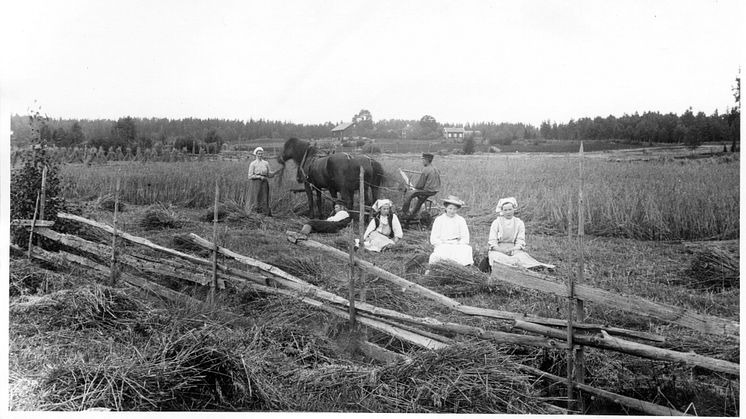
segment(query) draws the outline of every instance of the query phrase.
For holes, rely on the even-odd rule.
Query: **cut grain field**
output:
[[[484,344],[463,336],[451,335],[452,348],[430,352],[371,329],[361,331],[368,341],[412,360],[383,364],[359,353],[351,353],[347,322],[291,298],[231,287],[220,295],[220,307],[248,320],[242,325],[200,305],[166,303],[131,290],[106,284],[106,279],[84,269],[41,269],[15,257],[11,264],[10,359],[10,398],[12,410],[78,410],[96,407],[118,410],[172,410],[511,413],[558,413],[547,404],[564,407],[562,387],[530,377],[519,369],[522,364],[564,377],[565,350]],[[711,287],[690,271],[695,258],[683,241],[739,238],[739,160],[730,158],[683,159],[661,156],[644,161],[618,161],[617,155],[585,154],[585,279],[594,287],[737,321],[739,317],[739,286]],[[107,205],[119,175],[122,179],[118,228],[165,246],[204,256],[200,249],[187,247],[180,238],[192,233],[209,238],[214,233],[211,218],[216,178],[226,216],[217,227],[219,245],[271,264],[337,295],[349,296],[348,264],[286,241],[284,231],[299,229],[304,221],[305,195],[286,192],[295,185],[295,166],[289,163],[282,178],[272,180],[273,218],[245,212],[247,160],[173,163],[126,163],[97,166],[69,165],[60,168],[63,190],[72,207],[83,216],[111,225],[114,217]],[[497,198],[515,195],[521,208],[517,215],[526,222],[529,251],[537,259],[558,265],[553,275],[560,282],[576,274],[578,249],[567,236],[568,215],[577,229],[578,160],[576,155],[518,155],[437,156],[434,163],[443,176],[442,195],[455,194],[468,202],[462,213],[468,222],[476,255],[483,256]],[[586,347],[587,384],[695,415],[735,416],[739,415],[739,378],[684,364],[635,357]],[[364,253],[363,258],[390,272],[450,296],[467,305],[561,319],[566,318],[567,298],[502,283],[490,283],[482,272],[441,269],[427,275],[411,261],[429,254],[428,231],[406,230],[400,249],[380,254]],[[594,304],[586,304],[585,322],[611,325],[666,336],[665,348],[739,362],[739,341],[711,336],[643,316]],[[356,299],[413,315],[498,330],[504,327],[498,321],[466,316],[405,292],[377,277],[368,276],[354,291]],[[418,154],[379,156],[387,171],[420,170]],[[584,414],[637,413],[587,396]],[[332,247],[347,250],[347,232],[313,238]],[[200,300],[206,295],[199,287],[163,282]],[[401,193],[392,189],[381,193],[401,204]],[[155,211],[162,217],[147,218]]]
[[[662,158],[648,161],[616,161],[611,158],[593,158],[593,153],[588,153],[584,164],[585,228],[588,234],[655,240],[733,239],[739,236],[739,161],[725,157],[697,160],[678,160]],[[578,155],[523,155],[439,156],[433,164],[441,171],[443,182],[441,195],[455,194],[468,203],[462,214],[476,220],[493,217],[495,203],[500,197],[515,196],[519,203],[519,217],[533,226],[533,231],[552,233],[565,232],[572,213],[577,214]],[[216,178],[220,185],[222,198],[244,205],[247,195],[246,173],[248,162],[222,161],[177,163],[125,163],[98,166],[68,165],[63,167],[63,190],[69,199],[89,199],[113,192],[117,175],[122,177],[122,201],[138,205],[148,205],[160,202],[193,208],[206,208],[212,204]],[[295,165],[289,163],[283,176],[273,180],[272,200],[274,208],[282,210],[303,202],[303,195],[292,196],[286,191],[291,187],[300,187],[295,181]],[[420,171],[418,156],[385,155],[380,158],[392,179],[398,180],[397,169]],[[402,195],[398,190],[384,189],[380,193],[401,205]]]

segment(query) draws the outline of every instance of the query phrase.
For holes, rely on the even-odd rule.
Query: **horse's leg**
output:
[[[323,210],[324,203],[323,202],[322,191],[318,189],[317,190],[316,192],[317,196],[317,203],[319,214],[319,219],[324,219]]]
[[[342,198],[348,208],[352,209],[353,208],[354,196],[354,190],[344,189],[341,192]],[[360,211],[364,211],[364,208],[361,208]]]
[[[309,215],[311,219],[315,218],[314,215],[313,196],[313,192],[309,183],[305,182],[304,184],[308,202],[309,206]]]

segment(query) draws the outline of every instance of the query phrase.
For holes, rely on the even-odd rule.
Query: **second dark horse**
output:
[[[333,198],[337,198],[337,193],[341,193],[341,198],[349,209],[353,208],[354,193],[359,189],[359,173],[361,165],[364,170],[365,189],[371,192],[366,194],[366,204],[369,204],[377,199],[378,191],[384,176],[384,170],[380,163],[367,156],[352,156],[346,153],[339,153],[323,156],[318,155],[318,150],[306,141],[295,138],[289,138],[284,144],[281,152],[277,159],[283,166],[287,160],[294,160],[298,167],[298,181],[304,183],[305,189],[307,195],[311,218],[315,217],[313,201],[313,192],[316,191],[318,212],[319,218],[323,218],[322,189],[328,189]]]

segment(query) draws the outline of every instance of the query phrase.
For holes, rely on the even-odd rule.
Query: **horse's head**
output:
[[[289,139],[284,143],[283,147],[278,156],[277,160],[280,164],[284,165],[286,161],[291,160],[295,160],[297,164],[300,164],[303,158],[303,155],[308,147],[309,144],[294,137]]]

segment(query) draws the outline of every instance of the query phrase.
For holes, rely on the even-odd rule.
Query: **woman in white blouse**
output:
[[[534,268],[541,267],[553,269],[555,265],[545,264],[537,261],[524,251],[526,245],[525,234],[525,226],[523,221],[513,215],[518,206],[516,199],[512,197],[500,199],[495,210],[499,214],[497,218],[491,225],[488,242],[489,246],[489,258],[490,266],[494,266],[496,262],[504,265],[524,267],[529,269]]]
[[[462,265],[472,265],[473,261],[472,248],[469,244],[470,237],[468,227],[464,218],[457,214],[458,211],[465,203],[455,196],[449,196],[443,200],[445,207],[445,213],[434,219],[430,237],[430,242],[434,246],[434,250],[429,259],[429,263],[432,264],[442,260],[451,260]]]
[[[368,250],[378,252],[389,246],[395,245],[403,236],[403,232],[397,215],[392,212],[393,202],[387,199],[378,199],[372,207],[374,214],[363,236],[365,249]]]
[[[273,171],[271,170],[269,162],[264,159],[264,151],[262,147],[256,147],[254,151],[255,160],[250,163],[248,171],[248,177],[250,181],[250,186],[248,204],[248,209],[271,216],[269,183],[267,179],[271,178],[283,168]]]

